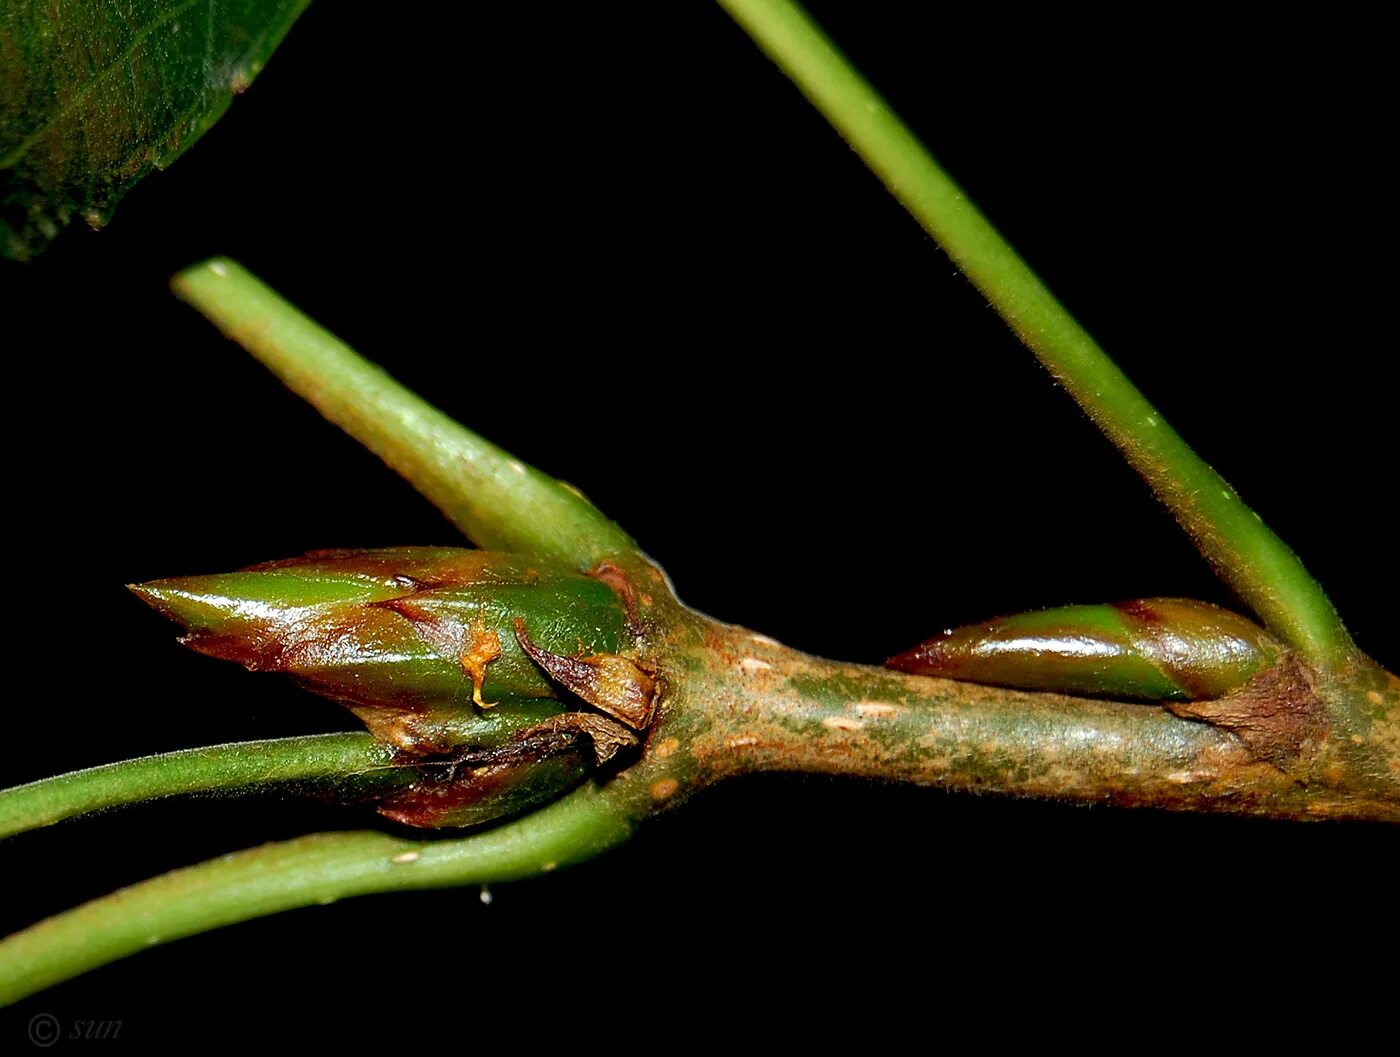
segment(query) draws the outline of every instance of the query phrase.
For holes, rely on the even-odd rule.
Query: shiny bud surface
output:
[[[132,586],[133,592],[188,630],[182,642],[206,655],[238,662],[251,670],[287,672],[308,689],[349,706],[376,737],[416,755],[447,754],[461,747],[488,748],[506,745],[521,732],[564,711],[558,687],[520,647],[514,622],[526,619],[537,642],[561,654],[615,653],[629,646],[624,605],[609,585],[543,559],[467,549],[410,547],[380,550],[315,552],[304,557],[256,565],[234,573],[176,578]]]
[[[1262,628],[1238,615],[1208,603],[1185,599],[1153,598],[1112,604],[1068,606],[1006,616],[944,632],[887,661],[887,666],[909,672],[1021,689],[1151,700],[1205,700],[1224,697],[1276,662],[1284,648]]]

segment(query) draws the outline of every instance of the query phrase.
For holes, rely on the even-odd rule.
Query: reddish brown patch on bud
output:
[[[629,623],[634,623],[636,615],[636,595],[631,580],[623,569],[611,561],[603,560],[588,575],[605,584],[615,592],[625,605]]]
[[[1243,741],[1255,757],[1286,770],[1314,752],[1323,741],[1329,728],[1327,708],[1316,692],[1310,672],[1300,660],[1289,653],[1273,666],[1258,674],[1237,691],[1216,700],[1164,703],[1168,710],[1184,718],[1200,720],[1233,733]]]
[[[649,728],[654,717],[656,700],[660,689],[660,681],[630,660],[615,654],[601,654],[573,657],[553,653],[538,646],[530,639],[522,619],[517,617],[514,622],[516,637],[525,653],[552,679],[589,704],[636,731],[643,731]]]
[[[652,604],[652,595],[638,591],[630,575],[622,568],[611,561],[603,560],[588,575],[609,587],[623,604],[624,616],[626,627],[636,637],[642,637],[647,631],[648,621],[641,612]]]
[[[584,735],[579,730],[534,728],[509,745],[494,750],[470,752],[449,760],[420,765],[421,778],[405,789],[383,799],[376,808],[381,815],[403,824],[420,828],[462,827],[521,812],[557,797],[565,789],[581,780],[587,772],[589,754]]]
[[[385,618],[369,606],[305,619],[294,609],[264,617],[263,621],[236,626],[230,631],[193,631],[179,638],[181,643],[205,655],[241,664],[252,672],[285,672],[296,675],[352,657],[362,649],[362,643],[375,641],[382,633]]]

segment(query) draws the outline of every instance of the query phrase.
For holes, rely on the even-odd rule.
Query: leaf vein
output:
[[[12,167],[27,151],[56,125],[84,102],[94,87],[108,77],[121,66],[129,65],[128,60],[153,35],[191,8],[201,0],[184,0],[137,33],[128,46],[77,90],[69,100],[15,147],[0,158],[0,169]]]

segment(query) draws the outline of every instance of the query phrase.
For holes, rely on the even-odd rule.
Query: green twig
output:
[[[589,569],[604,557],[636,551],[630,538],[578,493],[481,438],[394,381],[304,314],[235,262],[218,257],[183,271],[172,281],[176,293],[208,317],[326,417],[370,449],[436,505],[468,536],[484,548],[552,556]]]
[[[786,0],[718,0],[729,13],[788,76],[961,269],[1144,478],[1216,570],[1269,627],[1314,662],[1335,667],[1355,657],[1356,650],[1330,601],[1289,548],[1243,503],[1227,482],[1194,453],[1076,320],[1063,307],[876,92],[796,3]]]
[[[627,838],[632,825],[606,797],[587,786],[545,809],[495,829],[456,840],[420,841],[369,831],[315,834],[222,857],[136,884],[41,922],[0,942],[0,1006],[155,944],[280,911],[368,893],[500,882],[534,876],[593,856]]]
[[[37,781],[0,792],[0,838],[110,808],[184,794],[250,792],[276,787],[340,791],[362,796],[371,786],[400,781],[410,770],[394,763],[394,750],[363,733],[342,733],[218,745],[145,757],[91,768]]]

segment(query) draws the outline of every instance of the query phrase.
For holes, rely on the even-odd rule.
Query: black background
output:
[[[186,653],[122,583],[224,569],[320,547],[455,542],[437,513],[167,294],[168,275],[214,252],[235,256],[399,378],[520,457],[581,486],[667,568],[689,604],[814,652],[873,663],[944,626],[1040,605],[1169,594],[1229,601],[1164,512],[928,239],[716,6],[688,2],[638,6],[528,5],[460,15],[316,4],[226,119],[171,169],[142,183],[103,234],[74,230],[33,263],[0,271],[7,351],[12,688],[1,784],[179,746],[354,727],[338,709],[285,683]],[[10,1017],[119,1018],[131,1040],[358,1036],[369,1029],[469,1045],[487,1025],[615,1039],[641,1012],[699,1038],[775,998],[801,993],[826,1024],[882,1034],[894,1009],[955,1011],[961,993],[1050,977],[1084,990],[1239,962],[1245,975],[1323,944],[1386,945],[1372,900],[1393,900],[1393,835],[1379,827],[1275,823],[1016,803],[815,779],[773,778],[713,790],[593,865],[498,890],[487,907],[474,890],[374,897],[282,915],[150,951],[24,1002]],[[1393,374],[1393,268],[1372,260],[1395,237],[1378,34],[1364,25],[1232,23],[1174,11],[1123,22],[913,12],[902,5],[819,3],[811,7],[964,186],[1170,419],[1298,552],[1331,593],[1364,648],[1394,667]],[[154,873],[273,838],[370,821],[313,804],[267,800],[161,804],[25,835],[2,846],[5,930]]]

